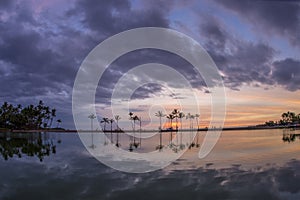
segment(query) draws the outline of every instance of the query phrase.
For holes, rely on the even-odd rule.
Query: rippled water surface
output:
[[[196,139],[180,144],[180,133],[163,133],[162,143],[163,147],[161,151],[172,149],[174,154],[180,151],[186,151],[183,156],[166,168],[149,173],[133,174],[116,171],[102,164],[90,155],[76,133],[42,133],[26,134],[22,133],[8,134],[0,133],[0,199],[119,199],[264,199],[300,199],[300,130],[253,130],[251,131],[224,131],[213,151],[204,159],[198,159],[198,152],[206,132],[195,133]],[[156,151],[160,143],[158,135],[149,139],[136,139],[137,147],[133,146],[133,138],[120,134],[118,139],[120,147],[127,151],[140,152]],[[111,136],[115,145],[117,139],[117,133],[107,133],[109,144]],[[91,148],[106,144],[98,144],[91,140]],[[192,134],[187,131],[181,134]]]

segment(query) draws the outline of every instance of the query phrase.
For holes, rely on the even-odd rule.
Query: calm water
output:
[[[205,158],[200,160],[197,155],[205,134],[204,132],[199,132],[194,140],[181,145],[179,134],[164,133],[162,140],[163,147],[161,151],[172,149],[174,153],[186,150],[185,154],[179,159],[164,169],[149,173],[139,174],[132,174],[120,172],[103,165],[89,154],[76,134],[65,133],[15,134],[0,134],[0,151],[2,155],[0,159],[0,199],[119,199],[265,199],[300,199],[300,136],[300,130],[293,131],[273,130],[258,130],[256,131],[225,131],[211,153]],[[132,138],[119,134],[119,146],[125,150],[131,149],[135,152],[145,152],[154,151],[160,143],[159,136],[149,139],[137,140],[137,149],[133,144]],[[106,144],[98,144],[91,140],[91,147]],[[115,144],[117,136],[115,132],[112,137]],[[169,143],[172,137],[173,142]],[[108,139],[112,135],[108,134]]]

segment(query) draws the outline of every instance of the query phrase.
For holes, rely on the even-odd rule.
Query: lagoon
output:
[[[177,160],[165,168],[153,172],[136,174],[121,172],[106,166],[91,156],[76,133],[32,133],[28,134],[20,133],[0,133],[2,158],[0,158],[0,199],[113,199],[256,199],[300,199],[300,193],[300,130],[286,130],[276,129],[272,130],[258,130],[224,131],[213,150],[203,159],[198,159],[198,152],[206,132],[192,133],[186,132],[182,134],[196,134],[196,139],[184,144],[185,153]],[[136,140],[142,144],[137,148],[133,147],[133,152],[145,153],[151,151],[155,151],[160,142],[158,134],[150,139]],[[173,150],[180,145],[180,135],[175,133],[163,133],[162,144],[165,146],[161,149],[166,152],[168,148]],[[132,138],[121,134],[119,138],[120,148],[129,151]],[[108,143],[111,135],[115,144],[117,135],[108,133]],[[103,145],[91,140],[95,147]],[[171,136],[174,143],[170,145]],[[92,136],[92,132],[87,134]]]

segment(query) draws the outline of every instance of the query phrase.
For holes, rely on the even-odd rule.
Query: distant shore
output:
[[[192,131],[200,131],[202,132],[210,130],[216,130],[229,131],[250,130],[254,130],[275,129],[283,129],[287,128],[296,129],[300,129],[300,125],[298,123],[297,125],[277,126],[265,126],[261,125],[251,126],[231,127],[215,128],[208,128],[190,129],[186,129],[178,130],[179,131],[185,132]],[[58,132],[67,133],[88,132],[100,132],[98,133],[104,132],[108,133],[112,132],[115,133],[120,132],[118,133],[127,132],[132,132],[132,130],[123,130],[119,131],[115,130],[112,131],[108,130],[104,131],[100,130],[92,130],[94,131],[88,130],[82,130],[62,129],[47,129],[27,130],[16,130],[0,129],[0,132],[5,133],[13,132],[14,133],[26,133],[47,132]],[[158,132],[158,130],[141,130],[141,132]],[[177,132],[177,130],[168,130],[164,129],[163,132]],[[136,130],[136,132],[140,132],[140,130]]]

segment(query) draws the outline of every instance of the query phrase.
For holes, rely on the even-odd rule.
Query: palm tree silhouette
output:
[[[140,120],[138,116],[134,116],[133,118],[134,124],[134,140],[133,144],[135,147],[136,149],[139,145],[139,143],[136,143],[135,138],[135,121],[139,121]]]
[[[104,123],[104,128],[103,130],[105,133],[106,129],[106,124],[109,123],[109,119],[107,118],[102,118],[101,122],[99,123]]]
[[[94,142],[93,139],[93,121],[96,117],[95,114],[92,114],[87,117],[91,120],[91,131],[92,145],[89,147],[94,148],[95,148]]]
[[[93,114],[89,115],[88,117],[91,121],[91,131],[93,131],[93,120],[97,117]]]
[[[57,122],[57,127],[55,128],[59,128],[59,126],[62,122],[61,119],[58,119]]]
[[[184,116],[186,115],[182,112],[179,112],[178,117],[180,120],[180,131],[181,129],[180,134],[180,148],[181,150],[184,149],[185,145],[182,143],[182,118],[186,117]]]
[[[169,128],[173,129],[172,123],[174,118],[176,117],[172,114],[168,114],[166,117],[170,120],[170,123],[171,127]]]
[[[142,119],[140,115],[139,120],[139,143],[140,149],[142,144],[142,139],[141,135],[142,127],[141,129],[142,125]]]
[[[199,114],[195,114],[196,121],[197,125],[197,129],[199,129],[199,121],[200,115]]]
[[[171,127],[170,128],[171,132],[170,133],[170,142],[169,143],[172,148],[173,145],[172,141],[173,139],[173,128],[172,124],[173,120],[175,117],[173,114],[169,114],[166,116],[170,121]]]
[[[197,134],[196,138],[197,136],[196,143],[196,148],[199,148],[200,147],[199,140],[199,130],[197,130]]]
[[[165,116],[162,111],[157,111],[159,112],[155,113],[155,116],[159,117],[160,123],[159,131],[160,133],[160,143],[158,147],[158,149],[162,149],[163,145],[162,147],[162,125],[161,118]]]
[[[192,131],[193,127],[193,121],[195,117],[195,116],[189,113],[186,115],[186,119],[189,119],[190,124],[190,128]]]
[[[190,136],[189,134],[190,138],[190,142],[189,149],[192,147],[196,146],[195,145],[193,141],[192,135],[193,125],[193,121],[195,117],[195,116],[189,113],[188,113],[186,117],[186,119],[189,119],[190,125]]]
[[[111,126],[110,132],[111,138],[111,143],[113,143],[113,137],[112,130],[113,132],[112,127],[114,120],[115,119],[109,119],[109,122]]]
[[[117,125],[117,137],[116,146],[119,147],[120,146],[119,141],[119,131],[120,131],[118,123],[121,118],[119,115],[116,115],[115,118]]]
[[[131,111],[129,114],[130,118],[128,118],[132,121],[133,135],[133,145],[136,149],[137,148],[139,144],[137,142],[136,144],[135,137],[135,122],[140,120],[135,114],[135,117]]]
[[[56,109],[52,109],[51,111],[51,115],[49,128],[53,127],[52,126],[53,120],[56,116]]]
[[[176,131],[178,131],[178,118],[179,110],[178,109],[174,109],[172,112],[172,114],[176,120]]]

